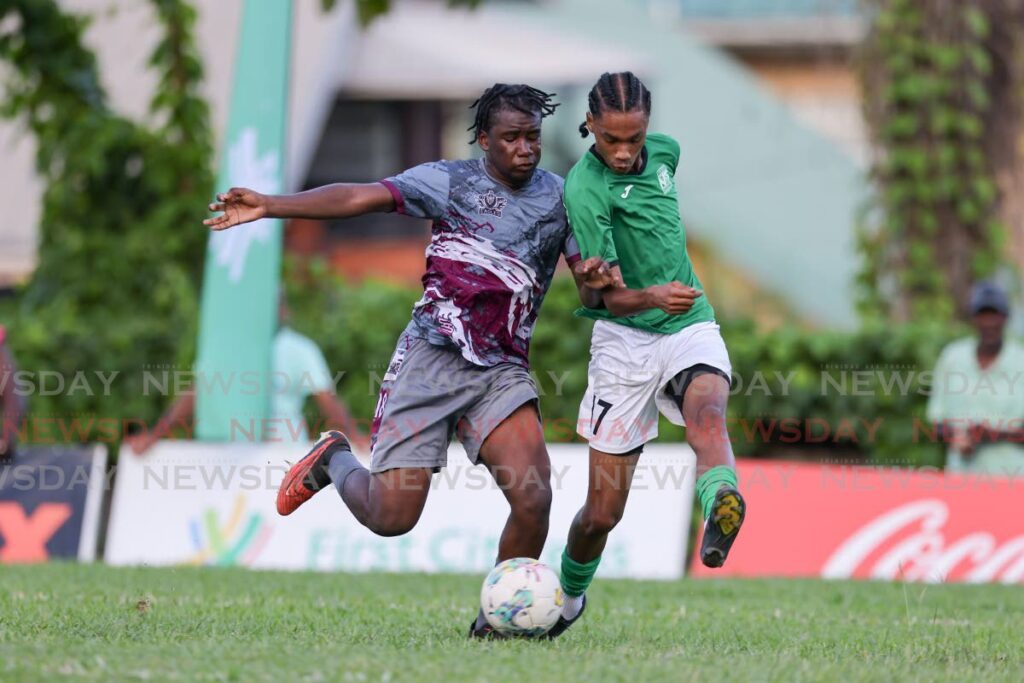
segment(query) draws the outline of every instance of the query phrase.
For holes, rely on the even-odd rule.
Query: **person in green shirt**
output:
[[[1015,340],[1006,338],[1004,332],[1010,309],[1007,294],[995,282],[980,282],[971,292],[970,309],[976,336],[954,341],[944,348],[934,369],[932,388],[926,413],[948,445],[946,470],[956,472],[1014,477],[1024,475],[1024,346]]]
[[[563,195],[568,217],[583,257],[601,257],[624,285],[581,293],[584,305],[576,314],[594,319],[587,389],[581,404],[578,431],[590,444],[590,483],[586,501],[571,525],[561,567],[562,585],[566,598],[561,618],[549,635],[556,638],[581,616],[585,607],[584,595],[596,572],[609,533],[623,516],[633,473],[645,443],[657,437],[659,411],[675,424],[687,425],[687,438],[697,457],[697,492],[706,521],[701,550],[702,563],[713,568],[723,564],[743,521],[746,505],[737,488],[734,458],[726,428],[726,410],[732,367],[713,312],[688,256],[674,178],[680,155],[680,145],[669,136],[648,132],[652,94],[634,74],[628,73],[603,74],[589,94],[589,110],[580,134],[593,133],[597,141],[568,174]]]

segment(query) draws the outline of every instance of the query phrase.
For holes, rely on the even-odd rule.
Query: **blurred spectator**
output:
[[[271,399],[271,416],[263,431],[266,441],[295,441],[308,442],[309,438],[303,414],[303,406],[307,397],[313,396],[319,411],[328,427],[343,430],[357,449],[368,449],[368,439],[359,429],[346,406],[337,398],[332,376],[321,351],[316,343],[287,326],[290,315],[283,296],[279,305],[279,328],[274,338],[272,353],[272,367],[273,389]],[[191,390],[180,394],[152,431],[145,431],[128,437],[125,441],[140,456],[175,428],[184,426],[194,418],[195,392]]]
[[[928,418],[935,423],[942,438],[948,445],[946,469],[950,471],[1024,477],[1024,346],[1003,335],[1010,308],[1007,293],[994,282],[980,282],[971,292],[970,309],[977,336],[952,342],[942,351],[935,369],[932,390],[927,409]]]
[[[13,459],[18,426],[21,421],[24,405],[22,399],[17,395],[13,378],[17,369],[12,356],[6,345],[6,329],[0,325],[0,375],[3,379],[2,386],[2,401],[0,401],[0,462],[8,462]]]

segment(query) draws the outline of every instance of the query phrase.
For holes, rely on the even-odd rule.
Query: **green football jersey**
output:
[[[619,265],[626,287],[637,290],[674,281],[699,289],[704,289],[695,273],[686,249],[686,238],[680,215],[674,178],[680,154],[678,142],[663,134],[649,134],[645,142],[646,163],[641,172],[621,175],[609,169],[593,149],[577,162],[566,177],[564,199],[569,220],[583,258],[598,256],[610,264]],[[686,314],[670,315],[658,309],[647,310],[627,317],[617,317],[605,309],[579,308],[575,314],[601,320],[607,320],[652,332],[670,334],[696,323],[714,320],[714,312],[706,296],[700,296]]]

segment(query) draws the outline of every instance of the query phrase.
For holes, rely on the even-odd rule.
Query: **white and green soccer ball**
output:
[[[564,600],[558,575],[549,566],[530,558],[513,558],[501,562],[488,575],[484,581],[481,592],[481,605],[488,623],[498,632],[511,635],[535,637],[543,635],[553,627],[558,620]]]

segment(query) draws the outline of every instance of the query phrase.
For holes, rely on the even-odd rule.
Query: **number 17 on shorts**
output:
[[[589,442],[590,446],[599,451],[611,454],[622,454],[631,452],[657,436],[658,412],[652,400],[646,401],[633,394],[616,391],[614,387],[599,383],[597,391],[592,381],[581,402],[577,426],[577,433]]]

